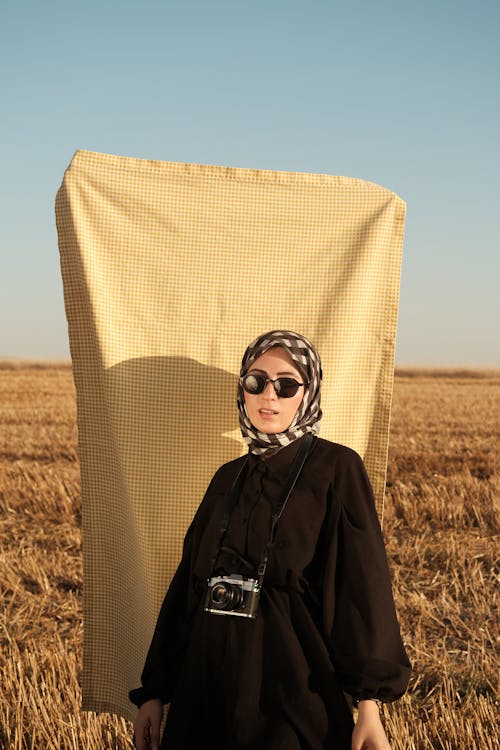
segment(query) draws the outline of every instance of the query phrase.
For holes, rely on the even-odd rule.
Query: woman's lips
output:
[[[259,409],[258,411],[262,418],[267,419],[269,419],[277,415],[278,413],[277,411],[266,409]]]

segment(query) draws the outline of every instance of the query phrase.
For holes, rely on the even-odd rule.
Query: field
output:
[[[414,670],[408,693],[399,701],[384,708],[384,722],[394,750],[491,750],[498,747],[498,543],[500,474],[498,464],[500,404],[500,372],[402,370],[397,373],[394,393],[384,529],[402,632]],[[131,725],[118,717],[79,712],[79,680],[82,630],[81,613],[82,576],[79,479],[75,394],[70,366],[43,366],[0,362],[0,599],[0,748],[19,750],[131,748]]]

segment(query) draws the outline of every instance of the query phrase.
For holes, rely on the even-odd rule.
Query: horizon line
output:
[[[400,376],[407,373],[419,371],[423,374],[428,374],[433,371],[443,375],[447,372],[452,373],[456,375],[462,373],[469,376],[480,375],[500,375],[500,365],[454,364],[424,363],[414,364],[396,362],[394,368],[395,374]],[[43,357],[20,357],[0,356],[0,369],[13,369],[25,367],[32,367],[35,369],[41,369],[53,367],[68,368],[72,367],[73,363],[71,358]]]

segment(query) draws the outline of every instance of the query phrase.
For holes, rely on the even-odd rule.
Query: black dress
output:
[[[375,698],[388,702],[403,695],[411,672],[397,621],[384,545],[370,484],[359,454],[346,447],[315,437],[312,449],[280,520],[268,564],[256,619],[216,615],[204,611],[207,578],[212,574],[211,562],[218,543],[222,518],[231,487],[245,457],[224,464],[215,474],[185,538],[182,559],[163,603],[142,675],[142,687],[130,692],[130,700],[138,705],[153,697],[171,704],[161,746],[170,750],[198,748],[202,743],[232,750],[298,750],[349,749],[353,724],[351,707],[346,693],[358,699]],[[257,566],[269,537],[272,504],[278,502],[301,439],[266,459],[249,454],[246,474],[238,502],[233,511],[223,546],[233,550],[218,555],[216,574],[248,573],[237,554]]]

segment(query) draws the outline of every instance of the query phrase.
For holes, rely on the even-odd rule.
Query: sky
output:
[[[340,175],[373,181],[399,194],[407,204],[396,359],[397,365],[493,367],[500,366],[500,212],[498,178],[500,163],[500,3],[496,0],[349,1],[325,0],[211,0],[100,0],[70,1],[0,0],[0,136],[1,190],[0,358],[70,359],[54,213],[55,195],[75,150],[84,149],[140,158]]]

